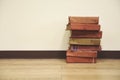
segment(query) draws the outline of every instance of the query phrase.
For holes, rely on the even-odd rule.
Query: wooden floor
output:
[[[97,63],[93,64],[95,63],[89,64],[91,63],[67,63],[66,64],[65,59],[0,59],[0,80],[120,80],[120,59],[101,59],[97,60]]]

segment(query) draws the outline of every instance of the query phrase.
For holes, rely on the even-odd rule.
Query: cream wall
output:
[[[102,28],[103,34],[102,42],[101,43],[103,50],[120,50],[120,0],[0,0],[0,50],[66,50],[68,46],[68,43],[69,31],[65,31],[66,25],[68,22],[68,16],[99,16],[100,18],[100,23]]]

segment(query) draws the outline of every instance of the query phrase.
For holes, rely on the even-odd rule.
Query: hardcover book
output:
[[[87,24],[98,24],[99,22],[99,17],[80,17],[74,16],[70,16],[69,19],[69,23],[74,23]]]
[[[99,45],[70,45],[69,49],[72,51],[82,51],[80,50],[84,51],[85,49],[85,51],[89,50],[94,51],[101,51],[101,46]]]
[[[84,38],[70,38],[69,44],[80,45],[100,45],[100,39],[86,38],[88,39]]]
[[[71,33],[71,37],[74,38],[100,38],[98,39],[102,38],[102,31],[82,31],[76,30],[72,30]]]
[[[73,23],[67,25],[67,27],[68,30],[85,30],[96,31],[100,31],[100,25],[92,24],[71,24]]]
[[[101,46],[100,44],[101,40],[100,40],[102,37],[102,31],[100,31],[101,27],[99,24],[99,17],[85,17],[73,16],[69,16],[68,20],[70,21],[68,23],[66,29],[71,31],[71,35],[69,41],[70,46],[69,47],[66,53],[66,62],[71,63],[95,63],[96,61],[98,52],[101,51]]]
[[[88,51],[90,50],[84,51],[86,50],[82,51],[83,50],[75,51],[67,50],[67,52],[66,56],[69,57],[67,56],[72,57],[92,57],[96,58],[97,56],[97,51]]]
[[[71,63],[96,63],[96,58],[92,57],[94,58],[89,57],[91,58],[78,57],[66,57],[66,62]]]

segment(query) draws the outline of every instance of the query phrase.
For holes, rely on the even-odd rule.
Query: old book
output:
[[[92,57],[96,58],[97,56],[97,51],[92,51],[88,50],[84,51],[86,50],[82,51],[84,50],[75,51],[67,50],[67,52],[66,56],[69,57],[67,56],[71,57],[69,56],[74,57]]]
[[[95,51],[101,51],[101,46],[99,45],[70,45],[69,49],[72,51],[82,51],[80,50],[84,51],[88,50]]]
[[[89,57],[91,58],[78,57],[66,57],[66,62],[71,63],[96,63],[96,58],[92,57],[94,58]]]
[[[70,30],[85,30],[96,31],[100,31],[100,25],[94,24],[73,24],[71,23],[66,26],[68,26],[67,29]]]
[[[70,16],[69,19],[69,23],[74,23],[87,24],[98,24],[99,22],[99,17],[80,17],[74,16]]]
[[[87,38],[70,38],[69,44],[80,45],[100,45],[100,39]]]
[[[71,33],[71,37],[74,38],[102,38],[102,31],[82,31],[76,30],[72,30]]]

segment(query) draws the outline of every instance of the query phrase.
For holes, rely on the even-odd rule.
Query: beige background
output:
[[[0,50],[66,50],[68,46],[68,43],[69,31],[65,31],[66,25],[68,22],[68,16],[99,16],[100,18],[100,23],[102,28],[103,34],[102,42],[101,43],[103,50],[120,50],[120,0],[0,0]]]

